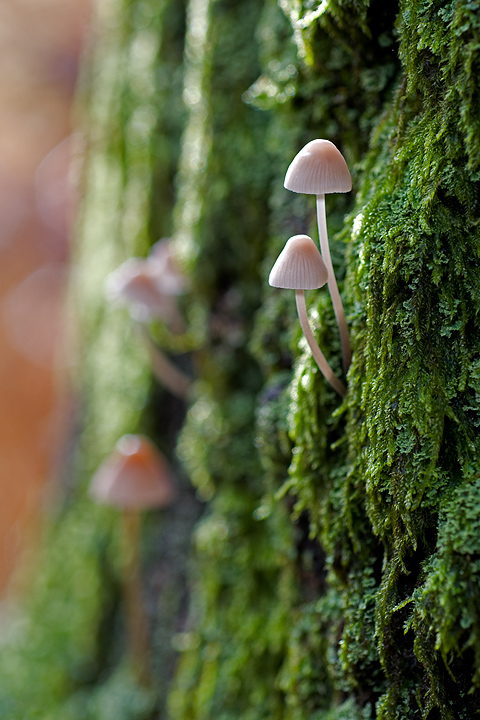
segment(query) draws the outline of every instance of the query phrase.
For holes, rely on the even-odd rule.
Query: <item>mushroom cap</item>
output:
[[[146,262],[132,257],[124,263],[107,277],[105,287],[107,298],[121,305],[127,305],[130,309],[132,315],[139,321],[147,321],[153,318],[167,318],[171,316],[175,301],[170,295],[160,292],[157,284]]]
[[[187,279],[179,267],[177,259],[174,254],[172,241],[168,238],[162,238],[153,245],[146,261],[148,265],[150,274],[157,285],[159,292],[168,295],[181,295],[186,291]]]
[[[269,284],[274,287],[293,289],[314,289],[322,287],[328,281],[328,272],[317,246],[308,235],[295,235],[290,238],[274,264],[269,276]]]
[[[138,510],[157,507],[165,507],[170,505],[176,494],[171,470],[166,459],[147,437],[139,435],[124,435],[117,443],[115,450],[100,466],[92,478],[90,488],[90,495],[98,502],[126,509]]]
[[[322,139],[315,139],[308,143],[295,157],[289,167],[285,176],[284,187],[294,192],[317,195],[340,192],[347,192],[351,190],[352,186],[351,176],[344,157],[332,142]]]

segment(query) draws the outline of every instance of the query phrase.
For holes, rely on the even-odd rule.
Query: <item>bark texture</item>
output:
[[[104,42],[93,64],[90,154],[87,161],[85,211],[79,245],[84,276],[85,426],[67,499],[47,540],[37,588],[25,620],[0,659],[0,708],[8,718],[223,720],[459,720],[480,712],[480,224],[480,9],[472,0],[341,1],[192,0],[185,6],[174,0],[104,3]],[[150,589],[156,683],[152,693],[137,687],[126,665],[115,554],[116,524],[110,515],[93,511],[80,488],[119,434],[147,429],[178,464],[183,494],[171,514],[148,519],[144,541],[145,580]],[[326,197],[333,260],[351,332],[353,356],[343,402],[321,376],[300,333],[293,293],[267,287],[268,271],[290,235],[315,232],[315,199],[285,191],[282,178],[293,156],[313,137],[329,138],[342,150],[355,180],[353,193]],[[103,276],[128,254],[139,253],[162,234],[171,234],[191,285],[182,305],[195,347],[188,359],[198,377],[190,406],[184,409],[149,383],[145,362],[128,331],[128,318],[105,308],[100,289]],[[311,323],[331,366],[341,376],[340,342],[330,299],[324,289],[308,293]],[[32,682],[34,702],[21,693],[30,662],[17,660],[33,648],[42,653],[42,682]],[[60,537],[69,551],[54,550]]]

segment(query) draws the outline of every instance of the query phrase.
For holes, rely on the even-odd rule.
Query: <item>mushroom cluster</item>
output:
[[[329,365],[314,336],[307,313],[305,291],[316,289],[328,284],[340,332],[344,372],[348,370],[351,355],[348,328],[330,257],[325,212],[325,193],[348,192],[351,188],[351,178],[344,159],[334,145],[326,140],[314,140],[306,145],[291,163],[285,178],[285,187],[291,191],[316,195],[318,227],[321,252],[309,235],[296,235],[290,238],[274,264],[269,277],[270,286],[295,290],[296,305],[301,327],[317,365],[327,381],[342,398],[348,390]],[[149,684],[149,649],[148,626],[144,608],[139,547],[140,511],[149,508],[167,508],[175,499],[175,482],[167,461],[147,437],[139,435],[126,435],[119,440],[115,449],[97,470],[91,481],[90,494],[94,500],[120,508],[122,512],[125,550],[124,567],[125,602],[131,654],[139,681],[143,684]],[[106,287],[108,298],[128,306],[132,316],[139,325],[150,350],[154,372],[172,393],[183,398],[187,397],[191,381],[178,370],[153,342],[146,325],[151,319],[162,318],[171,331],[185,332],[175,298],[185,290],[185,280],[176,266],[168,240],[156,244],[147,259],[131,258],[108,277]]]
[[[321,255],[309,236],[299,235],[291,237],[275,263],[269,278],[270,285],[277,287],[288,287],[296,290],[296,302],[302,328],[315,360],[327,380],[343,398],[346,393],[346,387],[333,373],[316,342],[308,322],[304,290],[320,288],[327,282],[339,330],[342,352],[342,362],[344,373],[348,371],[351,359],[350,337],[342,303],[332,264],[328,240],[325,207],[325,194],[350,191],[352,186],[351,176],[344,158],[334,144],[327,140],[317,139],[308,143],[296,156],[288,168],[284,184],[285,188],[298,193],[312,194],[316,196],[317,218]]]
[[[123,551],[122,574],[128,646],[135,676],[141,685],[148,687],[151,682],[149,624],[146,617],[140,559],[140,512],[149,509],[165,509],[171,505],[176,495],[174,476],[167,460],[146,436],[128,433],[119,439],[113,452],[104,460],[91,479],[90,496],[96,502],[113,506],[121,511],[122,547]],[[170,240],[164,238],[155,244],[146,258],[130,258],[110,274],[105,281],[105,296],[110,303],[127,307],[135,326],[150,355],[152,373],[171,394],[185,401],[189,396],[193,380],[184,374],[153,339],[151,322],[160,321],[165,334],[177,348],[187,334],[177,298],[186,290],[186,278],[179,270]]]

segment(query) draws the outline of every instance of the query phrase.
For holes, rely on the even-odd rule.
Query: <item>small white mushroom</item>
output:
[[[346,373],[350,364],[351,358],[350,338],[344,311],[332,265],[328,241],[325,208],[325,194],[350,191],[352,187],[351,177],[345,159],[333,143],[323,139],[315,139],[307,144],[296,156],[288,168],[284,183],[285,188],[298,193],[312,194],[316,195],[317,219],[321,252],[328,271],[328,286],[340,333],[343,368]]]
[[[315,339],[308,320],[304,291],[308,289],[318,289],[327,283],[328,271],[317,247],[311,238],[306,235],[297,235],[290,238],[275,263],[269,277],[269,283],[272,287],[295,289],[296,304],[301,326],[314,358],[320,370],[328,382],[343,398],[346,394],[347,390],[345,386],[333,372]]]

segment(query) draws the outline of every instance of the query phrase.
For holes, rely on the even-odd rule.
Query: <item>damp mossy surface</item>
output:
[[[480,714],[480,327],[480,224],[480,14],[473,0],[329,1],[191,0],[187,3],[137,1],[103,5],[115,9],[108,48],[92,63],[110,91],[91,96],[92,127],[105,132],[90,158],[80,256],[88,281],[83,302],[85,421],[68,501],[53,526],[28,621],[17,629],[18,646],[0,658],[0,709],[10,718],[224,720],[459,720]],[[120,617],[115,522],[110,512],[90,510],[81,487],[115,438],[142,425],[152,430],[183,476],[185,525],[153,516],[146,525],[145,558],[154,567],[155,544],[168,524],[170,556],[183,565],[190,546],[189,574],[172,575],[172,562],[162,565],[166,589],[157,608],[154,651],[157,672],[154,693],[143,693],[128,672]],[[302,232],[316,237],[314,199],[285,191],[283,176],[296,151],[316,136],[337,143],[352,170],[354,192],[327,197],[327,217],[333,260],[351,331],[353,358],[344,401],[324,382],[301,336],[292,293],[267,287],[268,272],[288,237]],[[129,254],[144,254],[151,241],[170,233],[191,285],[181,303],[196,347],[189,358],[197,377],[174,456],[171,445],[179,433],[161,419],[166,397],[151,383],[145,358],[130,332],[127,316],[108,311],[100,297],[101,277]],[[340,343],[327,290],[307,294],[310,319],[333,370],[341,374]],[[42,666],[28,699],[21,694],[34,661]],[[205,507],[190,540],[193,509],[198,499]],[[51,549],[55,536],[72,548],[66,554]],[[121,206],[112,225],[111,202]]]

